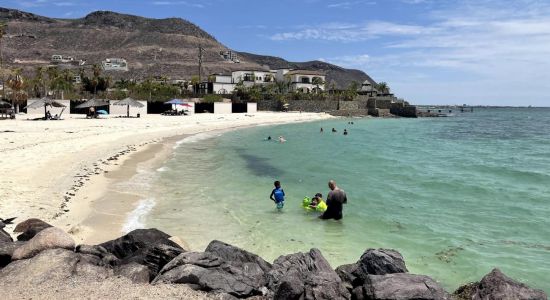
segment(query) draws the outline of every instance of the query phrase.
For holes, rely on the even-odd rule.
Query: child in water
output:
[[[285,194],[284,191],[281,186],[280,181],[275,181],[274,184],[275,187],[272,191],[270,195],[270,199],[276,203],[276,205],[277,209],[281,210],[284,206],[284,198]]]
[[[317,193],[312,199],[310,204],[309,207],[313,209],[316,209],[319,204],[322,200],[322,195],[321,193]]]

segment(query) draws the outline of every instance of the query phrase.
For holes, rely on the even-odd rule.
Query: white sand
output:
[[[170,144],[175,141],[174,137],[214,130],[219,130],[264,124],[275,124],[326,119],[330,115],[307,113],[256,113],[252,115],[238,114],[225,115],[203,114],[188,116],[170,116],[150,115],[137,119],[114,118],[104,119],[84,119],[83,116],[72,115],[61,121],[30,121],[19,115],[17,120],[0,120],[0,167],[2,171],[0,178],[0,217],[6,218],[16,216],[20,222],[33,216],[70,231],[79,242],[89,242],[92,235],[90,227],[90,217],[99,206],[110,206],[109,203],[93,203],[105,193],[114,178],[109,178],[110,174],[117,174],[117,169],[132,155],[139,162],[155,158],[159,160],[171,149]],[[125,214],[133,209],[133,199],[129,198],[113,206],[112,219],[118,219],[114,226],[105,222],[105,218],[109,218],[109,212],[104,212],[98,220],[96,224],[107,224],[103,230],[111,230],[110,234],[91,239],[95,242],[120,235],[121,220]],[[131,149],[115,160],[105,160],[127,149]],[[137,154],[147,152],[149,148],[149,154],[139,158]],[[123,172],[113,177],[125,176]],[[64,197],[70,197],[66,204]]]

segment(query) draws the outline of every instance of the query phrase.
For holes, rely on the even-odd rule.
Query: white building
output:
[[[315,92],[318,88],[321,92],[325,90],[325,86],[326,76],[324,73],[319,71],[303,70],[277,69],[275,77],[277,81],[283,82],[285,81],[289,81],[291,85],[291,90],[294,91],[300,90],[305,93]],[[319,80],[319,83],[315,82]]]
[[[212,94],[230,94],[235,90],[236,83],[234,83],[232,75],[224,74],[213,74],[209,76],[208,90],[207,93]]]
[[[233,83],[243,82],[244,85],[248,87],[252,86],[256,84],[265,84],[275,82],[275,71],[255,70],[243,70],[241,71],[236,71],[232,72],[232,77]]]
[[[105,71],[111,71],[109,70],[116,71],[128,71],[128,65],[126,60],[122,58],[108,58],[103,61],[102,62],[102,66]]]

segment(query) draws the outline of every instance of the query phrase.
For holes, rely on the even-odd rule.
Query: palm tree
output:
[[[316,86],[316,92],[319,92],[320,88],[320,85],[324,85],[324,82],[321,77],[314,77],[312,80],[312,84]]]
[[[94,94],[97,95],[97,87],[99,83],[99,78],[101,74],[101,66],[97,64],[92,65],[93,75],[92,83],[94,87]]]
[[[381,93],[384,94],[388,94],[390,93],[390,89],[387,83],[385,82],[381,82],[376,85],[376,89]]]
[[[5,87],[3,69],[3,60],[2,43],[2,39],[6,32],[7,24],[3,22],[0,22],[0,74],[2,74],[2,85],[3,83],[2,98],[6,97],[5,96]]]
[[[24,90],[25,86],[25,82],[23,77],[21,74],[21,69],[15,69],[10,77],[7,81],[7,86],[11,89],[12,93],[11,95],[12,105],[14,108],[16,113],[18,112],[18,108],[17,108],[16,104],[22,101],[26,100],[26,94]]]

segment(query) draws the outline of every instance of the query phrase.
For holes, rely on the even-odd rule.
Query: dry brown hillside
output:
[[[362,71],[345,69],[337,66],[322,62],[292,63],[280,58],[244,53],[240,53],[240,63],[227,62],[219,55],[220,51],[229,50],[209,34],[190,22],[177,18],[153,19],[105,11],[94,12],[81,19],[54,19],[12,9],[0,8],[0,21],[8,23],[7,33],[2,41],[5,65],[23,68],[27,73],[32,72],[36,66],[49,64],[52,55],[59,54],[85,60],[88,67],[109,57],[124,57],[129,63],[130,72],[109,72],[115,78],[145,78],[151,76],[163,76],[171,78],[189,78],[198,73],[197,59],[199,46],[204,47],[203,74],[222,73],[237,70],[257,70],[266,69],[266,65],[272,68],[283,67],[301,68],[326,71],[328,76],[327,82],[335,81],[341,87],[353,80],[360,82],[371,78]]]

